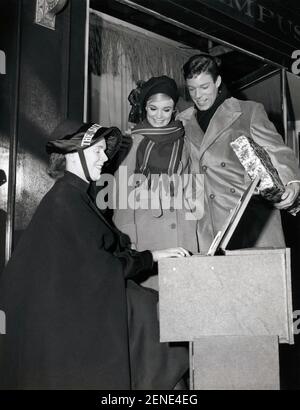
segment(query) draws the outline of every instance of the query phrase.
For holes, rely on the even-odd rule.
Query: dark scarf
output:
[[[184,129],[182,123],[179,121],[172,121],[167,126],[159,128],[153,127],[145,119],[133,129],[132,134],[142,134],[144,137],[138,147],[136,157],[136,174],[144,174],[147,178],[152,174],[166,174],[170,176],[174,174],[178,171],[180,161],[182,154],[184,139]]]
[[[197,109],[196,116],[197,121],[204,133],[205,133],[209,125],[211,119],[214,114],[218,108],[226,99],[231,97],[231,96],[225,84],[222,82],[217,96],[213,104],[209,109],[205,111],[201,111],[196,108]]]

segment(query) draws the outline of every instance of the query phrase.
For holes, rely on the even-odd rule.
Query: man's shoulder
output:
[[[234,111],[241,112],[245,114],[249,113],[250,116],[257,107],[263,107],[263,104],[250,100],[244,100],[233,97],[229,97],[231,98],[226,99],[221,106],[224,109],[231,112]],[[185,125],[192,120],[195,116],[195,107],[193,106],[188,108],[177,114],[176,119],[181,121]]]
[[[238,99],[234,97],[232,97],[224,101],[220,108],[223,109],[223,115],[227,110],[228,114],[230,112],[235,112],[240,113],[247,118],[252,118],[255,112],[260,112],[264,111],[264,107],[261,103],[250,100],[246,100]]]
[[[250,100],[239,99],[235,97],[231,97],[227,99],[226,99],[223,104],[225,106],[229,106],[238,109],[240,108],[241,110],[244,108],[252,109],[256,107],[257,105],[261,105],[260,103]]]
[[[264,106],[261,102],[250,100],[243,100],[233,97],[232,96],[229,100],[225,100],[227,101],[234,100],[236,104],[239,104],[241,111],[246,110],[253,111],[257,109],[258,108],[264,108]]]

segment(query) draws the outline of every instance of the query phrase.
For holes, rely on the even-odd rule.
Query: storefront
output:
[[[300,113],[300,77],[298,73],[300,53],[300,6],[291,0],[100,0],[67,0],[56,16],[55,28],[48,28],[35,22],[38,6],[46,5],[46,0],[6,0],[1,2],[0,24],[1,28],[0,45],[1,108],[0,137],[1,168],[5,175],[0,186],[0,217],[1,233],[0,270],[9,258],[15,242],[21,231],[25,229],[41,197],[51,187],[51,182],[45,171],[47,162],[44,146],[52,131],[60,121],[68,116],[118,125],[125,132],[127,128],[129,105],[126,98],[137,81],[153,75],[168,74],[174,76],[182,89],[182,98],[186,96],[180,71],[182,64],[190,55],[200,52],[206,52],[221,57],[225,80],[236,95],[262,102],[286,141],[299,157]],[[300,240],[294,227],[300,225],[298,217],[286,221],[288,245],[293,247],[295,256]],[[295,276],[295,310],[300,309],[299,279]],[[293,384],[296,379],[300,381],[299,371],[293,370],[295,378],[287,387],[298,387]],[[299,369],[300,352],[293,352],[298,358],[292,357]],[[300,263],[296,255],[293,262],[295,273]],[[110,89],[117,89],[122,95],[120,100]],[[140,51],[136,61],[132,60],[139,45]],[[289,357],[285,368],[290,370]],[[114,86],[103,90],[110,82]],[[122,52],[120,57],[116,44]]]
[[[298,139],[300,114],[295,103],[294,89],[298,89],[298,78],[290,72],[296,67],[295,50],[300,49],[300,26],[297,22],[297,10],[290,8],[289,2],[242,0],[151,1],[143,0],[134,1],[126,0],[104,1],[91,0],[90,5],[91,10],[116,18],[135,27],[143,28],[149,33],[155,34],[177,42],[186,53],[207,52],[221,57],[225,80],[235,91],[243,90],[243,95],[248,98],[253,98],[264,103],[271,118],[279,128],[287,143],[294,148],[299,158]],[[271,77],[276,78],[275,83],[276,96],[272,95],[272,103],[265,97],[270,84],[265,81]],[[95,50],[91,41],[93,54],[90,49],[90,71],[95,73]],[[91,37],[94,33],[95,18],[93,15],[90,29]],[[259,85],[257,92],[252,91]],[[178,77],[178,66],[176,71]],[[293,86],[289,87],[292,81]]]

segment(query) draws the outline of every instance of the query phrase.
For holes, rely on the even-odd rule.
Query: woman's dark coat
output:
[[[137,285],[128,286],[133,289],[127,293],[125,279],[146,269],[152,269],[152,254],[147,251],[139,253],[123,247],[124,237],[108,224],[87,194],[88,184],[73,174],[67,172],[65,176],[55,184],[41,202],[27,230],[24,234],[0,280],[0,309],[5,312],[7,327],[0,359],[0,388],[43,389],[129,389],[132,385],[136,388],[172,388],[186,369],[186,354],[179,350],[179,356],[169,356],[167,346],[158,343],[158,324],[156,318],[156,293],[147,294],[149,302],[139,323],[130,323],[130,339],[136,341],[143,325],[142,320],[148,320],[147,326],[154,327],[157,338],[154,342],[155,361],[177,362],[175,373],[170,374],[167,367],[165,374],[155,375],[159,365],[144,366],[140,354],[150,354],[140,346],[135,347],[135,342],[129,345],[127,299],[132,300],[129,304],[131,318],[135,296],[131,298],[131,292],[139,294]],[[144,374],[149,366],[151,374]],[[131,367],[137,371],[130,374]]]

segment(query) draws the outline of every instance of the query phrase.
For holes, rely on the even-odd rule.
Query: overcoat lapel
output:
[[[202,143],[200,147],[199,156],[200,159],[208,148],[221,136],[223,132],[233,124],[237,119],[242,114],[239,102],[234,98],[230,98],[223,103],[217,110],[211,120],[208,127],[206,132],[204,135]]]

